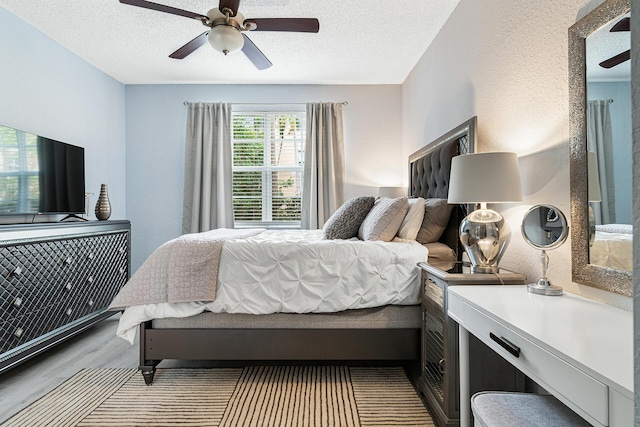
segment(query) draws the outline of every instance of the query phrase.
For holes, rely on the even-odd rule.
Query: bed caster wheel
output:
[[[151,369],[153,370],[144,370],[141,372],[144,379],[146,385],[149,386],[152,384],[154,378],[155,370],[156,369]]]

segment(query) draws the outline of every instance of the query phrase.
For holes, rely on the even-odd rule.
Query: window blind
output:
[[[233,192],[234,218],[236,226],[300,226],[302,185],[306,129],[306,111],[243,111],[233,113]]]

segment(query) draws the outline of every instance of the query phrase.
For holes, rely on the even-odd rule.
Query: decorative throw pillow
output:
[[[350,199],[334,212],[334,214],[328,219],[323,228],[323,239],[349,239],[357,236],[359,228],[363,221],[374,205],[375,199],[373,196],[362,196]]]
[[[397,236],[406,240],[415,240],[424,218],[425,209],[424,204],[426,199],[419,197],[417,198],[412,198],[408,200],[408,205],[409,205],[407,213],[397,233]]]
[[[371,210],[362,223],[358,232],[358,237],[362,240],[380,240],[388,242],[394,238],[408,210],[408,198],[402,197],[393,199],[384,197],[377,200]]]
[[[438,241],[445,229],[449,221],[452,210],[454,205],[448,204],[447,199],[430,198],[425,200],[425,212],[422,224],[416,238],[417,241],[422,244],[432,243]]]

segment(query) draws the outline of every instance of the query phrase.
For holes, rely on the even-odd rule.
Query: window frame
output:
[[[232,174],[236,172],[262,172],[262,221],[256,221],[236,220],[234,211],[234,227],[239,228],[253,228],[257,227],[273,229],[301,229],[301,220],[273,220],[272,214],[273,210],[273,183],[272,174],[277,171],[300,173],[300,199],[302,199],[302,193],[304,169],[304,153],[302,159],[298,166],[274,166],[265,161],[262,166],[237,166],[232,163]],[[306,104],[232,104],[232,127],[231,132],[232,160],[235,146],[234,129],[233,125],[236,115],[263,115],[267,117],[271,115],[298,115],[302,120],[303,129],[302,153],[304,152],[306,141]],[[272,147],[268,136],[266,132],[263,141],[263,159],[269,159]],[[235,201],[235,192],[231,195]],[[298,156],[296,151],[294,155]]]

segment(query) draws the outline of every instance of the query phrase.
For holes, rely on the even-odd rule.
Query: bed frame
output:
[[[405,306],[407,316],[415,317],[410,326],[379,325],[372,327],[308,328],[303,325],[323,317],[315,314],[290,314],[284,316],[284,326],[270,327],[259,324],[269,315],[255,315],[253,328],[245,318],[253,315],[219,314],[231,322],[244,316],[240,327],[222,327],[212,328],[175,326],[154,327],[154,320],[140,324],[140,369],[147,385],[152,383],[156,367],[163,359],[242,361],[397,361],[414,366],[411,371],[419,371],[421,318],[419,306]],[[429,144],[409,157],[409,195],[413,197],[447,198],[451,158],[457,155],[474,152],[476,117],[474,117]],[[440,240],[454,249],[459,257],[462,252],[459,244],[458,229],[460,221],[467,213],[459,207],[453,210],[448,226]],[[298,318],[301,324],[295,325]]]

